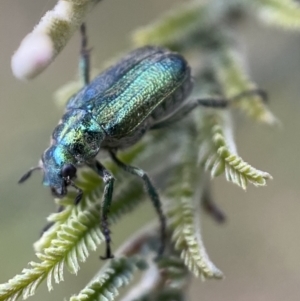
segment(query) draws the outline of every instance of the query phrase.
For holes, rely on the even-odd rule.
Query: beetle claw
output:
[[[101,261],[102,260],[113,259],[114,257],[114,256],[111,252],[111,250],[110,245],[107,245],[106,248],[106,255],[104,256],[100,256]]]

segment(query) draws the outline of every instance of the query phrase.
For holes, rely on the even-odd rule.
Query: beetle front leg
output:
[[[113,161],[121,168],[125,171],[139,177],[143,180],[144,184],[145,187],[159,217],[161,229],[161,245],[159,249],[158,254],[159,256],[163,254],[165,248],[166,234],[166,218],[163,212],[162,207],[161,201],[158,193],[147,174],[141,169],[137,167],[131,166],[124,163],[117,158],[115,153],[112,151],[110,151],[110,154]]]
[[[109,227],[108,222],[108,217],[111,205],[112,199],[114,181],[114,177],[111,174],[100,162],[96,161],[95,160],[94,164],[88,164],[88,166],[92,168],[103,180],[105,185],[104,187],[104,191],[102,203],[101,220],[101,228],[105,238],[106,244],[106,255],[104,256],[100,256],[101,259],[106,260],[104,259],[109,259],[114,257],[111,251],[111,245],[110,247],[111,240]]]
[[[86,31],[86,27],[85,23],[82,23],[80,28],[81,40],[80,62],[80,71],[81,71],[84,84],[84,85],[88,85],[90,81],[90,51],[87,47],[87,43],[88,41]]]

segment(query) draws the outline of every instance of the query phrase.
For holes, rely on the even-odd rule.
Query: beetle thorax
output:
[[[65,150],[73,157],[76,159],[78,164],[83,163],[92,159],[96,156],[100,149],[100,145],[104,138],[104,132],[100,125],[93,119],[91,114],[84,110],[76,109],[66,112],[61,121],[61,122],[55,129],[52,136],[53,140],[51,144],[59,146],[63,146]]]

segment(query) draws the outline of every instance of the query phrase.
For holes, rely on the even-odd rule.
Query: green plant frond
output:
[[[75,193],[68,194],[68,196],[63,199],[57,199],[56,201],[59,205],[64,207],[63,211],[51,214],[47,219],[49,222],[54,224],[46,231],[45,231],[38,241],[34,243],[34,249],[38,252],[42,252],[46,249],[51,246],[53,240],[57,238],[58,232],[61,226],[67,223],[75,217],[76,218],[79,209],[83,210],[88,200],[92,200],[99,203],[101,199],[103,188],[103,184],[101,179],[94,172],[85,170],[81,173],[79,182],[77,182],[78,186],[82,188],[84,192],[84,195],[80,206],[74,206]]]
[[[50,247],[46,248],[43,253],[38,253],[37,256],[43,262],[39,263],[30,262],[31,268],[23,270],[23,274],[13,278],[9,283],[0,290],[0,300],[11,300],[10,297],[18,297],[22,290],[24,298],[31,296],[35,291],[36,287],[47,277],[48,288],[52,290],[52,278],[57,283],[63,280],[63,267],[65,262],[72,273],[77,273],[79,266],[79,261],[85,261],[89,253],[89,250],[96,250],[97,246],[104,240],[99,225],[99,219],[100,205],[91,201],[86,210],[80,211],[79,206],[75,207],[78,211],[76,216],[71,215],[67,221],[60,226],[55,239],[52,239]],[[112,221],[123,212],[128,210],[128,200],[133,200],[128,198],[128,194],[123,191],[122,194],[123,198],[117,200],[113,203],[110,217]],[[138,191],[132,189],[128,189],[128,193],[137,195]],[[144,193],[140,188],[140,194]],[[4,294],[7,290],[8,295]],[[139,200],[138,197],[135,201]]]
[[[134,256],[130,258],[120,258],[111,260],[109,266],[104,268],[102,273],[98,276],[90,283],[77,295],[71,297],[69,301],[93,301],[97,300],[101,301],[103,300],[110,301],[114,300],[119,293],[119,288],[126,286],[130,283],[133,278],[134,272],[139,269],[144,269],[147,265],[146,261],[142,260],[138,256]]]
[[[155,291],[159,283],[161,276],[159,271],[157,265],[153,264],[154,263],[149,262],[149,267],[142,274],[142,275],[137,283],[119,300],[122,301],[146,301],[151,299],[147,296],[152,294],[150,293],[154,291]]]
[[[180,164],[175,169],[172,173],[171,181],[166,192],[167,197],[166,206],[166,213],[168,220],[169,226],[172,231],[172,240],[175,244],[175,249],[179,251],[180,255],[188,269],[197,277],[201,276],[205,278],[222,278],[222,272],[212,263],[207,254],[201,237],[199,220],[200,210],[199,205],[194,202],[196,192],[199,191],[199,183],[202,172],[201,167],[197,167],[196,149],[193,135],[191,135],[188,143],[183,144],[182,150],[185,152],[182,155]]]
[[[149,44],[158,45],[169,46],[174,43],[179,44],[179,42],[192,32],[199,30],[199,26],[206,20],[205,15],[204,6],[198,1],[193,1],[189,3],[181,6],[175,10],[162,17],[161,19],[152,24],[140,29],[136,30],[132,35],[133,44],[136,46],[141,46]]]
[[[24,299],[34,294],[36,287],[47,277],[47,284],[49,289],[52,289],[52,278],[57,283],[63,280],[63,268],[66,263],[68,268],[72,273],[76,273],[79,269],[79,262],[85,261],[88,255],[90,250],[96,250],[97,246],[104,240],[100,228],[100,222],[99,218],[100,206],[98,199],[90,199],[85,195],[81,205],[74,206],[66,221],[56,229],[56,235],[49,238],[50,241],[43,240],[43,245],[50,245],[41,252],[37,253],[37,257],[42,261],[40,263],[30,262],[30,268],[24,269],[21,274],[16,276],[7,283],[2,285],[0,291],[0,300],[12,300],[18,297],[22,292]],[[114,221],[122,214],[136,207],[137,204],[143,200],[143,190],[141,186],[134,183],[124,183],[124,189],[116,193],[115,201],[113,202],[110,213],[110,220]]]
[[[254,83],[250,81],[244,66],[244,62],[239,53],[225,47],[215,52],[212,56],[212,64],[215,70],[216,76],[226,98],[230,99],[240,94],[240,93],[253,90],[257,88]],[[257,121],[273,125],[277,123],[276,117],[271,113],[260,96],[254,94],[239,99],[233,103],[234,105],[242,110],[250,117]]]
[[[7,283],[3,285],[0,290],[0,300],[12,300],[23,294],[24,299],[34,294],[37,286],[47,277],[47,285],[49,290],[53,289],[52,284],[53,278],[57,284],[63,280],[63,270],[65,263],[73,274],[79,270],[79,261],[85,261],[88,255],[90,250],[96,250],[96,248],[104,239],[99,227],[99,206],[93,203],[87,205],[85,210],[82,210],[80,205],[77,206],[75,212],[69,218],[66,223],[62,224],[58,230],[56,238],[51,240],[51,245],[42,252],[35,253],[40,260],[40,263],[34,262],[30,262],[30,268],[23,269],[22,274],[16,276]]]
[[[255,8],[255,14],[259,17],[262,22],[281,27],[289,29],[293,29],[300,30],[300,5],[297,1],[291,0],[254,0],[249,2],[248,0],[246,4]]]
[[[134,301],[159,300],[169,300],[167,296],[171,295],[174,297],[182,295],[183,291],[187,286],[190,280],[190,275],[189,271],[182,260],[177,254],[173,254],[174,251],[172,247],[172,252],[160,258],[155,263],[151,260],[148,261],[149,268],[144,271],[138,283],[128,291],[121,301],[129,301],[136,300]],[[171,300],[177,300],[176,298]],[[167,298],[165,299],[162,296]]]
[[[170,226],[173,231],[172,240],[174,241],[176,249],[181,252],[181,257],[187,267],[196,277],[211,278],[219,279],[223,277],[222,273],[212,262],[209,258],[203,243],[199,228],[195,225],[199,223],[195,220],[199,218],[200,210],[192,205],[192,199],[187,197],[182,197],[175,200],[169,200],[169,207],[167,210],[167,214]]]
[[[94,198],[86,196],[82,201],[82,205],[73,206],[73,211],[65,222],[64,221],[56,232],[56,237],[52,237],[48,244],[50,246],[42,251],[46,254],[53,249],[60,249],[60,244],[66,248],[65,251],[64,257],[68,258],[69,251],[71,256],[74,256],[74,249],[70,248],[78,248],[76,254],[80,261],[85,261],[88,250],[96,250],[97,246],[103,241],[100,229],[100,203],[96,193],[94,193]],[[144,200],[142,184],[127,180],[120,188],[117,188],[111,208],[109,217],[110,223],[114,222],[123,215],[123,214],[133,210],[138,204]],[[70,257],[69,263],[69,268],[73,274],[78,271],[79,267],[78,261],[76,262],[76,258]]]
[[[176,288],[180,290],[184,289],[185,285],[186,286],[189,279],[189,274],[190,274],[188,269],[181,258],[176,254],[171,254],[169,255],[164,257],[160,260],[159,260],[157,264],[163,276],[164,280],[164,287],[165,289],[172,288]]]
[[[199,162],[204,165],[205,169],[210,171],[211,177],[215,177],[225,172],[226,179],[244,189],[246,189],[248,182],[249,182],[256,186],[262,186],[266,185],[266,180],[272,179],[271,175],[266,172],[261,171],[244,162],[242,158],[237,155],[235,144],[233,138],[230,120],[226,115],[229,112],[215,113],[200,114],[202,115],[198,119],[201,124],[199,128],[199,133],[201,133],[199,153]]]

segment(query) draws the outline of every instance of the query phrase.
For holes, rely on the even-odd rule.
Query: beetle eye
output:
[[[76,167],[74,165],[70,164],[65,164],[62,168],[61,173],[63,178],[68,178],[66,177],[72,178],[76,176]]]

